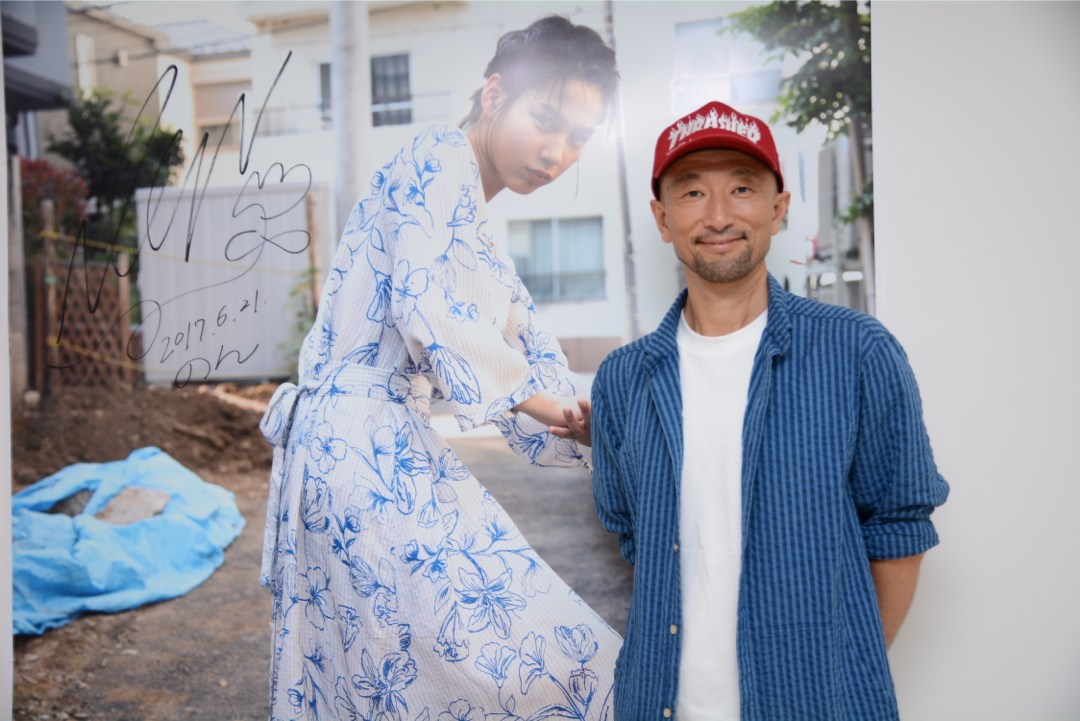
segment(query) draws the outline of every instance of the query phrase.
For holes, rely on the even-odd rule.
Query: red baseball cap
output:
[[[652,177],[653,196],[659,198],[659,177],[677,159],[691,152],[708,149],[728,149],[740,151],[755,157],[767,166],[776,176],[781,191],[784,187],[778,154],[770,129],[765,122],[755,117],[741,113],[723,103],[712,101],[683,117],[664,130],[657,139]]]

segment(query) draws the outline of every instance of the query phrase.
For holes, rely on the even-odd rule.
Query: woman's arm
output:
[[[550,432],[557,437],[575,441],[580,445],[591,446],[590,404],[588,399],[557,396],[545,390],[525,400],[514,407],[515,411],[522,412],[547,425]]]

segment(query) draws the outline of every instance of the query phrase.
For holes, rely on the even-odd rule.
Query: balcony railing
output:
[[[604,270],[591,271],[555,273],[519,273],[520,277],[529,291],[534,301],[563,301],[601,299],[605,297],[605,280],[606,274]]]
[[[332,128],[332,112],[329,106],[318,102],[305,104],[290,104],[267,107],[263,112],[259,127],[260,136],[279,136],[324,131]],[[413,95],[411,101],[411,123],[424,125],[441,122],[456,124],[458,120],[466,114],[467,107],[456,111],[450,107],[450,94],[447,90],[439,92]],[[396,102],[391,104],[385,103],[373,106],[373,112],[401,112],[403,104]],[[249,108],[248,123],[253,122],[257,112]]]

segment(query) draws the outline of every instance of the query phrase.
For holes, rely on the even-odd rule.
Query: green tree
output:
[[[100,89],[69,106],[68,119],[72,134],[61,137],[50,136],[48,149],[70,162],[79,176],[85,180],[89,195],[95,202],[88,219],[88,234],[99,240],[134,246],[134,209],[129,206],[137,188],[166,185],[171,179],[175,169],[183,164],[183,155],[173,132],[160,127],[154,128],[151,119],[144,116],[133,122],[125,119],[125,106],[130,106],[130,101],[123,99],[120,105],[114,105],[112,94]]]
[[[779,108],[771,122],[783,121],[800,132],[814,121],[825,126],[828,140],[846,134],[851,140],[852,172],[856,193],[838,219],[842,222],[854,223],[858,233],[867,311],[874,312],[873,180],[863,150],[871,148],[871,30],[869,4],[847,0],[836,2],[778,0],[767,4],[754,6],[729,16],[725,32],[749,33],[762,43],[774,60],[790,56],[802,61],[798,71],[782,80]]]

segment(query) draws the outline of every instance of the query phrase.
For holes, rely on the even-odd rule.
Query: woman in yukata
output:
[[[499,428],[511,447],[532,464],[588,465],[588,388],[572,375],[555,340],[536,325],[533,304],[500,240],[486,222],[486,203],[505,189],[524,195],[552,181],[576,162],[593,130],[610,118],[617,81],[614,54],[593,30],[549,16],[501,38],[462,128],[434,127],[417,135],[374,175],[370,195],[355,206],[345,228],[315,322],[300,353],[299,383],[279,387],[261,424],[274,449],[261,582],[272,592],[271,718],[457,721],[609,718],[614,665],[622,639],[539,558],[498,504],[429,424],[429,399],[445,399],[463,430],[491,422]]]

